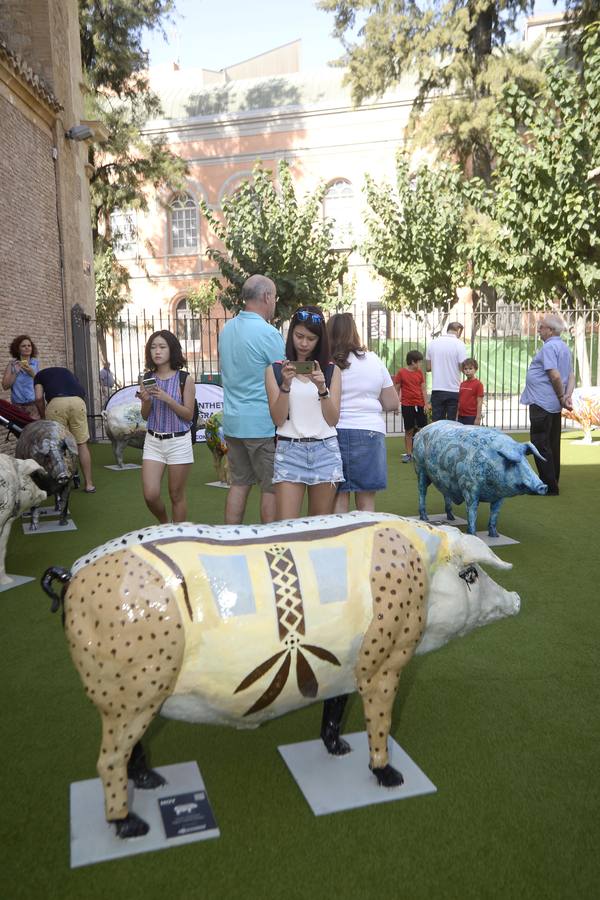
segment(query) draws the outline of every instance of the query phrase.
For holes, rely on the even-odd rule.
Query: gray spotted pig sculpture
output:
[[[15,450],[15,457],[21,459],[34,459],[45,471],[47,476],[43,486],[48,495],[55,495],[56,509],[59,513],[58,525],[66,525],[68,520],[68,504],[72,487],[78,485],[78,453],[75,439],[69,430],[57,422],[49,420],[39,420],[26,425],[18,438]],[[38,529],[39,511],[35,504],[32,508],[31,532]]]
[[[414,438],[413,455],[418,481],[420,519],[427,521],[426,494],[429,484],[433,483],[444,496],[446,513],[449,520],[453,521],[452,504],[466,503],[469,534],[475,535],[478,505],[481,500],[490,503],[489,536],[498,537],[497,522],[500,508],[504,498],[524,494],[545,495],[548,488],[536,475],[526,459],[527,453],[542,458],[532,442],[519,443],[495,429],[464,425],[449,421],[438,421],[420,430]]]
[[[135,403],[125,403],[113,405],[102,413],[105,422],[106,432],[111,441],[116,464],[123,469],[123,452],[128,445],[139,449],[143,447],[146,431],[146,423],[141,414],[141,406],[139,401]]]
[[[519,611],[519,597],[495,584],[480,567],[481,562],[500,568],[511,568],[475,537],[386,514],[355,513],[285,521],[263,526],[215,527],[188,524],[155,526],[114,539],[78,560],[71,570],[48,568],[41,582],[57,610],[64,603],[64,623],[71,654],[87,692],[102,716],[103,736],[97,768],[104,787],[106,816],[122,838],[144,834],[149,827],[128,808],[127,775],[140,788],[161,785],[161,777],[147,767],[139,742],[156,714],[192,722],[251,726],[319,700],[326,700],[321,736],[329,753],[340,755],[350,748],[339,735],[344,695],[359,690],[364,707],[373,775],[384,787],[402,784],[402,775],[389,764],[387,742],[400,673],[414,654],[438,648],[452,637]],[[52,587],[54,578],[64,583],[61,599]]]
[[[0,453],[0,584],[6,585],[11,583],[10,577],[6,575],[5,564],[6,549],[12,524],[19,515],[33,506],[42,502],[46,499],[46,492],[39,486],[40,478],[45,479],[45,473],[41,466],[34,460],[30,459],[24,460],[12,458]]]

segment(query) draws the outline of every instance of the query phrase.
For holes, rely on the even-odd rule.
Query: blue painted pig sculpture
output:
[[[452,505],[465,502],[467,508],[468,534],[475,534],[479,501],[490,502],[490,516],[488,524],[488,535],[498,537],[497,522],[500,508],[504,498],[524,494],[546,495],[547,487],[537,476],[525,458],[528,453],[542,458],[532,443],[519,443],[495,429],[464,425],[450,421],[438,421],[424,428],[415,436],[413,454],[418,479],[419,497],[419,516],[424,521],[428,521],[426,511],[426,494],[429,484],[433,483],[444,496],[446,513],[449,520],[454,520]]]

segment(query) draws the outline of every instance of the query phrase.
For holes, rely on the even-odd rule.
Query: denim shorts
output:
[[[379,491],[387,488],[387,459],[385,439],[385,435],[381,432],[358,429],[338,429],[338,439],[343,465],[345,480],[338,487],[339,492]]]
[[[333,436],[322,440],[311,441],[285,440],[278,440],[276,445],[273,483],[289,482],[310,485],[341,482],[344,478],[340,453],[337,437]]]

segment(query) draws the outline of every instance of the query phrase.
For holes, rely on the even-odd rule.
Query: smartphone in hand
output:
[[[305,361],[296,361],[292,362],[296,371],[296,374],[309,375],[313,373],[314,367],[314,361],[310,360]]]
[[[155,377],[154,376],[150,376],[143,379],[142,382],[145,388],[147,389],[152,387],[156,387],[157,383],[157,381]]]

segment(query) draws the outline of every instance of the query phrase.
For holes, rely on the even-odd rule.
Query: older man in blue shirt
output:
[[[272,280],[257,273],[246,280],[240,294],[245,308],[224,326],[219,339],[219,354],[224,393],[223,429],[228,448],[228,457],[231,482],[225,509],[225,524],[240,524],[243,520],[247,499],[253,484],[258,483],[261,489],[260,516],[264,524],[275,519],[275,502],[273,478],[275,429],[269,410],[265,386],[265,368],[285,356],[285,348],[281,334],[270,324],[276,310],[276,288]]]
[[[545,314],[538,322],[538,332],[543,342],[542,347],[532,360],[527,373],[525,387],[520,402],[529,406],[531,440],[546,461],[535,459],[540,478],[548,487],[548,495],[559,495],[561,420],[561,408],[572,409],[571,397],[574,385],[574,377],[571,353],[559,335],[566,329],[563,320],[555,314]]]

